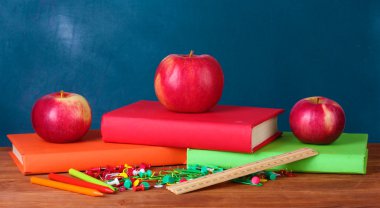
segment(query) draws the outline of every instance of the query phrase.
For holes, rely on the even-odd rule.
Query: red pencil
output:
[[[101,192],[111,194],[109,193],[114,193],[114,191],[108,187],[102,186],[84,181],[74,178],[63,175],[53,174],[55,173],[50,173],[48,176],[49,179],[61,182],[79,186],[93,189],[97,190]]]

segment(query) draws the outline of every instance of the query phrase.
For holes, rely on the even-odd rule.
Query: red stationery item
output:
[[[58,181],[59,182],[66,183],[82,187],[93,189],[97,190],[103,193],[107,193],[110,194],[115,192],[111,189],[107,187],[91,183],[75,178],[70,177],[62,175],[54,174],[55,173],[51,173],[47,175],[50,180]]]
[[[216,106],[211,111],[204,113],[178,113],[169,111],[162,106],[159,102],[151,101],[140,101],[102,115],[101,130],[103,141],[108,142],[138,144],[162,146],[201,149],[218,150],[249,153],[255,151],[266,144],[272,141],[282,133],[277,130],[277,116],[284,111],[281,109],[234,106]]]
[[[150,146],[142,145],[121,144],[105,143],[101,140],[100,131],[91,129],[83,139],[77,142],[60,144],[56,143],[49,143],[45,141],[36,134],[13,134],[7,135],[13,145],[13,149],[10,154],[22,173],[26,175],[31,174],[58,172],[67,172],[70,168],[74,168],[78,170],[85,170],[96,167],[103,167],[108,165],[113,166],[121,165],[125,164],[134,165],[144,162],[156,166],[182,164],[186,164],[186,149]]]

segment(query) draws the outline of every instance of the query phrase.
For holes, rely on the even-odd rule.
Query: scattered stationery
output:
[[[318,154],[315,150],[308,148],[302,148],[291,152],[287,152],[280,155],[273,156],[265,159],[250,163],[220,172],[208,175],[181,183],[168,186],[166,188],[176,194],[181,194],[196,190],[216,184],[237,178],[250,174],[254,173],[280,165],[291,163],[297,161],[314,156]]]
[[[49,179],[52,180],[60,182],[74,185],[87,188],[94,189],[99,191],[103,193],[107,193],[109,194],[114,193],[114,190],[109,188],[109,187],[102,186],[92,183],[91,183],[85,181],[63,175],[53,174],[55,173],[50,173],[48,176]]]
[[[35,177],[31,177],[30,179],[31,183],[40,185],[54,188],[64,190],[73,192],[87,195],[92,196],[103,196],[103,193],[100,192],[96,190],[82,187],[64,183],[59,182],[41,178]]]
[[[7,135],[13,146],[13,150],[9,153],[22,173],[26,175],[31,174],[58,172],[66,172],[70,168],[74,168],[80,170],[85,170],[91,167],[110,165],[131,164],[138,164],[145,161],[153,166],[185,164],[186,160],[186,149],[140,145],[122,144],[104,143],[101,139],[100,131],[96,130],[90,130],[86,136],[79,142],[59,144],[46,142],[36,134],[13,134]]]
[[[304,144],[297,140],[291,132],[284,132],[282,136],[275,141],[271,143],[254,153],[250,154],[246,154],[229,152],[188,149],[187,165],[197,164],[202,165],[207,165],[211,164],[225,168],[230,168],[256,161],[282,153],[292,151],[299,148],[306,147],[312,148],[319,152],[318,156],[300,161],[271,168],[271,170],[278,170],[285,169],[297,172],[335,173],[348,174],[366,174],[367,158],[367,148],[368,134],[360,134],[344,133],[333,143],[329,145],[320,145]]]
[[[180,183],[223,171],[225,169],[214,166],[201,166],[197,165],[189,166],[187,169],[181,168],[160,169],[152,170],[149,165],[143,163],[138,166],[131,166],[127,165],[114,167],[110,166],[104,167],[99,167],[85,171],[86,174],[116,187],[119,193],[128,190],[139,191],[143,191],[155,188],[161,188],[164,186],[171,186]],[[294,176],[294,173],[284,170],[279,171],[260,171],[234,179],[233,182],[247,185],[258,186],[263,186],[263,184],[270,180],[275,180],[279,177],[290,177]],[[300,153],[295,157],[291,157],[287,154],[286,157],[282,157],[280,162],[289,162],[293,159],[298,159],[301,157],[305,157],[309,154],[315,154],[315,151],[307,150],[303,149],[298,151]],[[270,164],[267,160],[266,165]],[[256,167],[262,168],[262,165]]]
[[[140,101],[107,113],[102,116],[101,129],[102,137],[105,142],[140,144],[173,147],[204,149],[219,150],[250,153],[255,151],[269,143],[279,136],[280,132],[277,127],[277,116],[284,111],[281,109],[250,107],[234,106],[217,106],[207,113],[180,113],[172,112],[164,108],[159,102],[151,101]]]

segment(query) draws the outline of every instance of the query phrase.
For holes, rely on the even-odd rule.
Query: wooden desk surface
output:
[[[193,192],[177,196],[165,189],[154,189],[142,192],[128,191],[102,197],[92,197],[35,185],[29,183],[29,176],[24,176],[20,173],[7,153],[10,148],[0,148],[0,207],[83,207],[134,207],[138,206],[151,207],[246,207],[325,207],[380,207],[380,144],[369,144],[369,154],[367,175],[310,174],[299,174],[295,177],[283,178],[266,183],[261,187],[256,187],[228,182]],[[47,174],[39,176],[47,179]]]

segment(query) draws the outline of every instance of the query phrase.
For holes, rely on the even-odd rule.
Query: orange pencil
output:
[[[54,181],[46,179],[35,177],[31,177],[30,179],[31,183],[41,185],[59,189],[87,195],[92,196],[102,196],[104,195],[100,192],[96,190],[82,187],[64,183]]]

